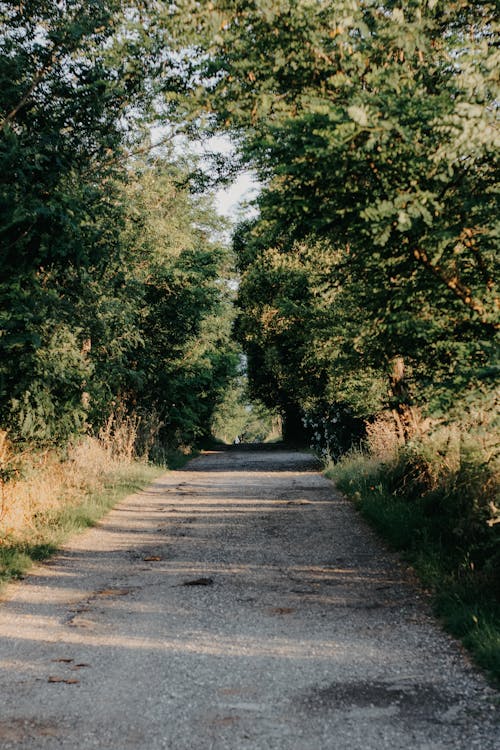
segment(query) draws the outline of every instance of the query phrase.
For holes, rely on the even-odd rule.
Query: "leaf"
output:
[[[364,107],[355,105],[352,105],[347,108],[347,112],[350,118],[355,122],[361,126],[365,128],[368,124],[368,113]]]
[[[54,676],[49,676],[47,682],[50,683],[62,683],[71,685],[74,684],[78,684],[81,682],[77,679],[75,678],[65,678],[52,675]]]

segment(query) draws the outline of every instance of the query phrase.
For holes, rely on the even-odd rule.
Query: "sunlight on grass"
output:
[[[0,533],[0,583],[23,576],[34,562],[45,559],[55,552],[69,536],[93,525],[112,507],[125,496],[142,488],[165,471],[165,467],[154,466],[126,457],[114,455],[97,440],[87,438],[72,449],[64,460],[53,454],[46,454],[40,457],[25,457],[18,478],[4,485]]]
[[[338,463],[328,465],[325,472],[345,494],[352,498],[362,514],[392,548],[401,552],[417,573],[422,583],[432,594],[435,612],[449,631],[462,640],[480,666],[484,668],[496,682],[500,684],[500,609],[497,570],[498,550],[498,529],[489,517],[492,491],[496,481],[495,470],[476,444],[472,446],[466,436],[451,436],[442,430],[403,447],[389,441],[385,434],[376,436],[366,452],[356,451],[343,457]],[[446,452],[442,446],[454,448]]]

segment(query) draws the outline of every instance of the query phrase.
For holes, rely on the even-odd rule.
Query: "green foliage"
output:
[[[146,411],[157,411],[162,423],[161,434],[164,441],[174,448],[180,443],[191,444],[209,435],[212,412],[222,398],[228,381],[234,375],[237,358],[230,336],[232,313],[229,279],[231,260],[226,249],[218,240],[218,220],[206,198],[201,198],[178,186],[187,178],[181,168],[171,164],[138,171],[134,182],[129,187],[129,216],[126,233],[131,245],[131,269],[129,281],[140,290],[138,341],[130,356],[135,364],[125,395],[134,407]]]
[[[0,252],[0,422],[14,441],[34,445],[65,444],[71,437],[89,428],[97,432],[111,413],[125,404],[130,411],[159,414],[163,439],[171,446],[192,442],[209,431],[211,415],[234,369],[235,357],[230,340],[229,288],[218,276],[225,276],[231,260],[215,237],[216,221],[210,202],[193,194],[192,175],[200,173],[197,164],[187,156],[180,165],[167,150],[157,151],[155,162],[139,158],[152,148],[144,133],[154,116],[155,88],[151,77],[159,72],[157,31],[149,4],[70,0],[62,5],[37,1],[19,4],[0,3]],[[175,87],[174,64],[164,49],[160,66]]]
[[[87,356],[88,312],[80,302],[89,286],[96,286],[118,258],[120,250],[116,240],[123,212],[117,200],[124,169],[114,164],[123,139],[119,119],[134,100],[138,105],[140,82],[120,80],[121,63],[114,56],[113,46],[121,16],[119,3],[71,1],[62,8],[53,3],[29,2],[17,6],[1,2],[2,32],[0,47],[0,282],[0,419],[16,439],[43,442],[63,442],[85,425],[85,409],[81,399],[94,366]]]
[[[352,349],[352,340],[360,338],[361,313],[354,298],[349,297],[344,286],[339,281],[343,263],[342,254],[325,240],[296,243],[289,249],[277,248],[261,250],[258,246],[261,238],[249,238],[245,251],[247,255],[254,251],[256,258],[243,269],[237,302],[241,310],[237,323],[236,332],[249,357],[250,391],[271,407],[278,407],[284,415],[293,410],[302,417],[302,432],[309,434],[317,448],[328,448],[332,455],[337,455],[339,450],[349,448],[361,433],[356,418],[368,416],[381,408],[385,395],[380,374],[359,357],[359,352]],[[235,248],[239,250],[242,235],[240,231]],[[319,429],[322,437],[316,437]]]
[[[23,441],[37,443],[45,443],[60,439],[67,440],[85,426],[86,414],[82,401],[82,385],[92,372],[92,366],[82,352],[76,335],[64,325],[52,324],[50,327],[42,324],[39,331],[42,336],[40,345],[34,352],[28,363],[30,378],[28,388],[17,396],[13,395],[10,401],[10,416],[11,424],[15,424]]]
[[[456,398],[471,388],[491,388],[494,371],[493,333],[498,325],[494,277],[498,222],[496,101],[498,84],[493,3],[390,3],[382,6],[369,2],[311,3],[304,1],[241,3],[225,0],[199,4],[186,0],[178,5],[190,17],[186,33],[205,50],[196,70],[197,87],[191,91],[194,110],[206,109],[209,128],[229,130],[237,138],[243,161],[255,169],[263,182],[258,221],[239,230],[234,243],[244,275],[239,300],[242,311],[239,334],[249,355],[249,371],[256,393],[270,380],[268,399],[284,411],[307,412],[308,389],[350,405],[356,414],[389,406],[402,413],[415,403],[442,415]],[[336,257],[325,272],[321,289],[313,293],[324,259],[324,243]],[[297,261],[298,247],[308,246],[312,259]],[[319,330],[316,310],[319,297],[325,308]],[[405,366],[400,378],[393,373],[398,362]]]
[[[279,419],[276,414],[267,409],[263,404],[249,399],[247,390],[248,384],[246,376],[239,376],[226,391],[224,399],[214,412],[212,423],[212,433],[215,438],[227,444],[231,444],[236,440],[240,442],[264,442],[279,438],[281,433]]]
[[[500,540],[497,503],[498,481],[498,454],[491,436],[486,441],[477,430],[469,434],[451,427],[443,433],[442,429],[436,433],[412,442],[401,448],[395,459],[382,461],[365,453],[346,455],[326,472],[346,494],[353,498],[363,514],[392,547],[403,552],[406,559],[414,566],[423,583],[433,591],[435,609],[449,630],[461,638],[480,664],[492,673],[495,679],[500,679],[500,592],[498,574],[500,562]]]

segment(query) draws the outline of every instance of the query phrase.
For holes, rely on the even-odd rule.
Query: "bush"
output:
[[[436,612],[450,631],[461,638],[480,664],[500,680],[500,529],[496,493],[498,489],[498,463],[493,430],[489,432],[467,429],[460,425],[437,426],[403,446],[391,437],[388,419],[382,419],[380,434],[375,421],[368,431],[367,450],[348,453],[340,461],[327,467],[326,475],[334,480],[339,488],[354,500],[365,517],[393,548],[402,552],[418,573],[423,583],[433,591]]]

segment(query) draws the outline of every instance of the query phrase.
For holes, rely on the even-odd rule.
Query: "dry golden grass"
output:
[[[77,506],[87,497],[119,482],[137,466],[137,445],[140,451],[139,461],[145,455],[156,438],[161,424],[155,416],[146,420],[136,415],[130,416],[119,410],[107,420],[98,437],[85,437],[69,447],[64,458],[55,450],[15,453],[4,430],[0,432],[0,544],[13,539],[28,539],[39,524],[41,519],[70,506]]]
[[[394,418],[390,412],[384,412],[378,416],[373,422],[366,424],[366,431],[367,435],[366,439],[368,451],[371,456],[385,462],[391,461],[397,458],[399,449],[401,445],[401,441]]]
[[[54,451],[16,456],[9,452],[5,438],[1,444],[1,465],[5,472],[8,467],[11,477],[1,482],[2,497],[0,507],[0,540],[13,536],[17,538],[29,536],[39,516],[49,514],[69,505],[75,505],[81,502],[82,498],[111,484],[120,477],[133,459],[132,455],[115,454],[102,440],[86,437],[69,449],[67,457],[63,459]]]
[[[112,492],[115,487],[126,487],[128,483],[145,482],[161,469],[147,466],[147,457],[157,442],[162,423],[156,413],[144,416],[126,414],[124,409],[119,406],[107,420],[97,437],[83,437],[67,448],[65,455],[55,450],[16,452],[10,444],[7,433],[0,430],[0,545],[26,540],[31,541],[36,537],[41,525],[48,525],[58,512],[77,507],[86,502],[89,497]],[[169,457],[175,464],[175,457]]]
[[[500,437],[498,431],[498,413],[495,409],[484,410],[471,412],[460,422],[441,422],[437,420],[421,419],[411,439],[406,442],[402,441],[400,425],[392,412],[384,412],[366,426],[366,441],[364,450],[350,452],[342,461],[352,466],[354,461],[362,473],[382,470],[391,472],[405,466],[404,473],[411,472],[411,482],[418,482],[421,491],[430,491],[448,484],[455,485],[466,472],[469,479],[478,474],[484,475],[486,484],[483,488],[485,496],[494,496],[494,487],[498,486],[500,471]],[[492,513],[491,524],[500,523],[498,504],[492,501],[489,506]]]

